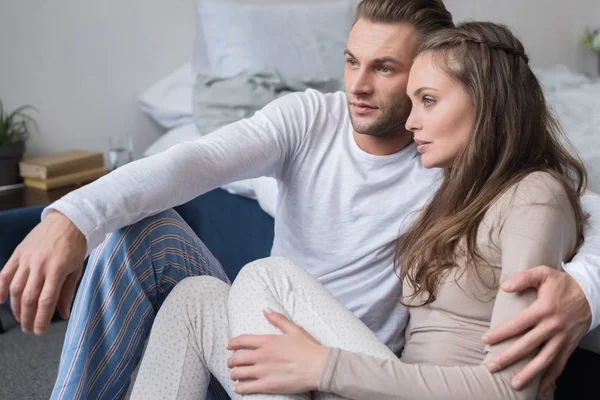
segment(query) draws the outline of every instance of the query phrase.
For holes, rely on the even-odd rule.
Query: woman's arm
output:
[[[519,337],[496,345],[486,347],[488,354],[480,366],[443,366],[408,364],[398,360],[382,359],[332,348],[328,356],[320,383],[319,389],[357,400],[378,399],[421,399],[533,399],[536,395],[539,377],[518,392],[511,387],[511,379],[534,354],[499,373],[491,374],[486,365],[490,358]],[[520,184],[502,197],[497,208],[497,241],[502,253],[502,277],[543,263],[557,268],[571,255],[576,239],[574,214],[563,187],[547,174],[535,173],[524,179]],[[499,291],[495,301],[491,324],[495,325],[526,308],[535,298],[535,292],[516,294]]]

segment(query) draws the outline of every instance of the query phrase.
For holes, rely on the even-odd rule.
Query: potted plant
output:
[[[598,60],[598,66],[597,64],[598,71],[597,71],[600,76],[600,29],[593,30],[586,28],[585,34],[583,40],[583,44],[591,49],[595,53],[597,54]]]
[[[29,105],[22,106],[9,113],[5,111],[1,101],[0,102],[0,186],[4,186],[17,184],[21,182],[19,174],[19,164],[25,151],[25,143],[29,136],[31,125],[36,126],[36,122],[31,116],[27,114],[27,110],[34,110],[36,109]]]

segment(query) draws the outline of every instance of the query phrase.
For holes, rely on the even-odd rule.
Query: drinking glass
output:
[[[109,158],[111,171],[126,164],[129,162],[133,161],[133,141],[131,136],[127,135],[114,135],[109,137]]]

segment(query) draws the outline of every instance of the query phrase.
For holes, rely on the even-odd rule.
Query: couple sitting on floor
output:
[[[132,393],[134,399],[197,399],[205,395],[213,374],[232,398],[261,393],[265,398],[436,399],[518,399],[553,398],[553,383],[583,334],[598,325],[599,266],[586,261],[600,259],[598,238],[588,232],[599,229],[600,197],[585,193],[586,173],[581,161],[566,148],[561,128],[548,109],[540,84],[531,70],[523,46],[505,26],[475,21],[456,26],[440,0],[363,0],[348,39],[345,73],[346,93],[323,94],[313,90],[281,97],[250,118],[236,122],[200,139],[128,165],[64,197],[44,210],[42,223],[19,246],[0,275],[0,297],[6,297],[10,287],[13,311],[25,330],[42,334],[55,307],[67,317],[86,251],[93,249],[74,304],[52,399],[123,398],[147,337],[149,341]],[[216,260],[176,212],[166,210],[228,182],[263,175],[275,176],[279,192],[272,257],[245,265],[232,285]]]

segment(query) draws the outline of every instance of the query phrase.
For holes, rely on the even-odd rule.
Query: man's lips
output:
[[[356,113],[360,114],[364,114],[372,111],[377,109],[377,107],[375,107],[367,103],[359,102],[351,102],[351,106]]]

